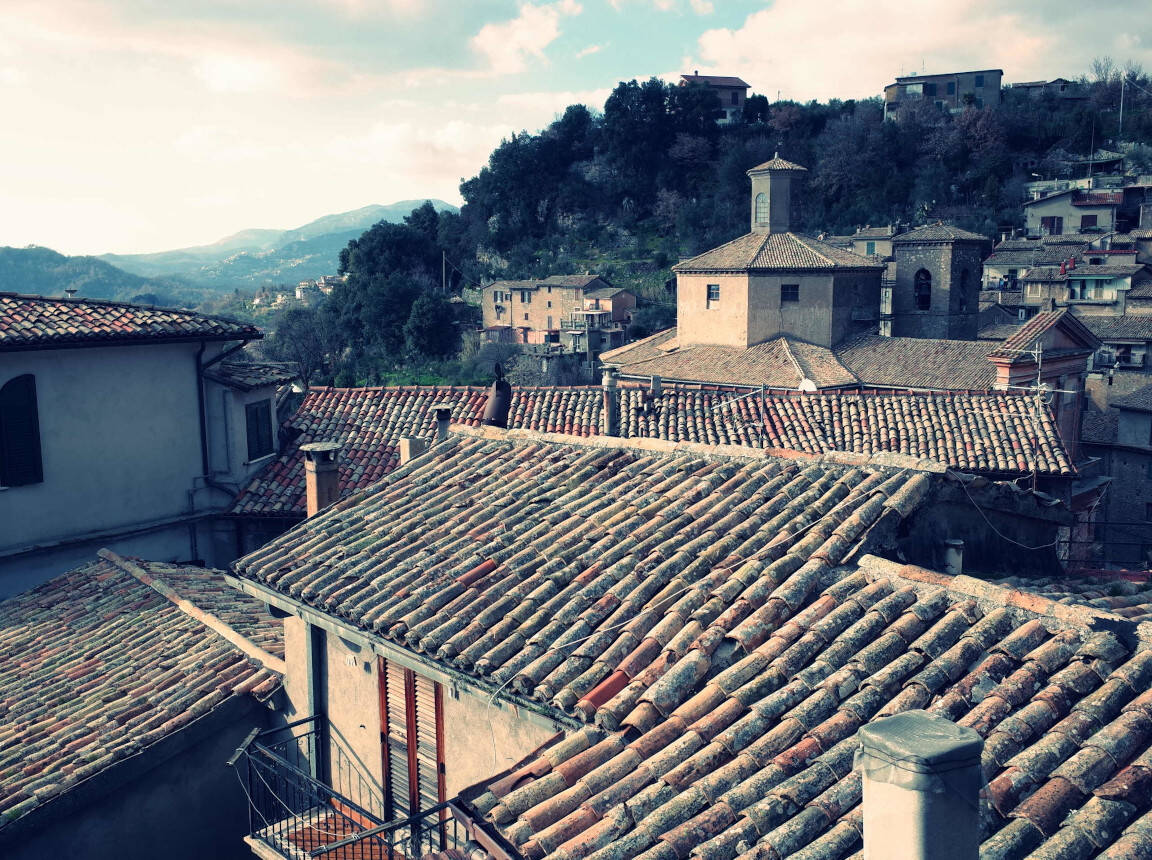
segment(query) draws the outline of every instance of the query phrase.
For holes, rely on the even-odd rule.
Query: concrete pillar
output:
[[[977,732],[922,710],[913,710],[874,721],[859,730],[861,746],[857,753],[856,766],[862,773],[864,844],[864,860],[979,860],[979,792],[983,782],[980,764],[983,740]]]
[[[404,465],[413,459],[423,454],[427,449],[427,444],[425,440],[414,437],[404,436],[399,439],[399,459],[400,465]]]
[[[316,442],[299,446],[305,457],[306,497],[307,516],[310,518],[339,499],[338,453],[341,446],[335,442]]]

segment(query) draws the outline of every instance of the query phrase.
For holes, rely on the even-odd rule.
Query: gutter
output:
[[[156,531],[178,525],[195,523],[213,518],[219,515],[206,512],[199,514],[187,514],[116,530],[95,531],[54,541],[5,550],[0,549],[0,561],[22,556],[31,555],[71,546],[76,546],[96,542],[105,543],[115,540]]]

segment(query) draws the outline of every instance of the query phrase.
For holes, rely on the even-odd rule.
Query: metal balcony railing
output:
[[[227,764],[236,768],[249,804],[249,843],[258,842],[288,860],[319,858],[331,860],[415,860],[428,853],[454,848],[464,849],[467,839],[464,829],[449,813],[449,803],[438,804],[409,817],[385,822],[366,807],[374,804],[369,791],[355,799],[336,791],[324,777],[328,738],[323,718],[313,716],[274,730],[251,732]],[[355,781],[350,793],[358,793]]]

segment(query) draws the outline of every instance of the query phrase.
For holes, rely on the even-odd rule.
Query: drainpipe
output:
[[[873,721],[859,730],[861,745],[856,754],[855,766],[862,772],[864,843],[864,860],[883,860],[899,856],[903,860],[978,860],[980,840],[979,792],[983,784],[981,761],[983,740],[977,732],[922,710],[913,710]]]
[[[613,437],[620,436],[619,406],[616,371],[612,369],[605,369],[602,378],[602,419],[604,435]]]

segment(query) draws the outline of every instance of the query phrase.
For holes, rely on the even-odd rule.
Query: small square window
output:
[[[782,304],[786,302],[799,302],[799,284],[782,284],[780,288],[780,299]]]
[[[718,307],[720,296],[720,285],[716,284],[707,284],[706,303],[706,309],[712,309]]]
[[[527,321],[529,320],[529,315],[530,314],[526,313],[524,315],[524,320]]]

